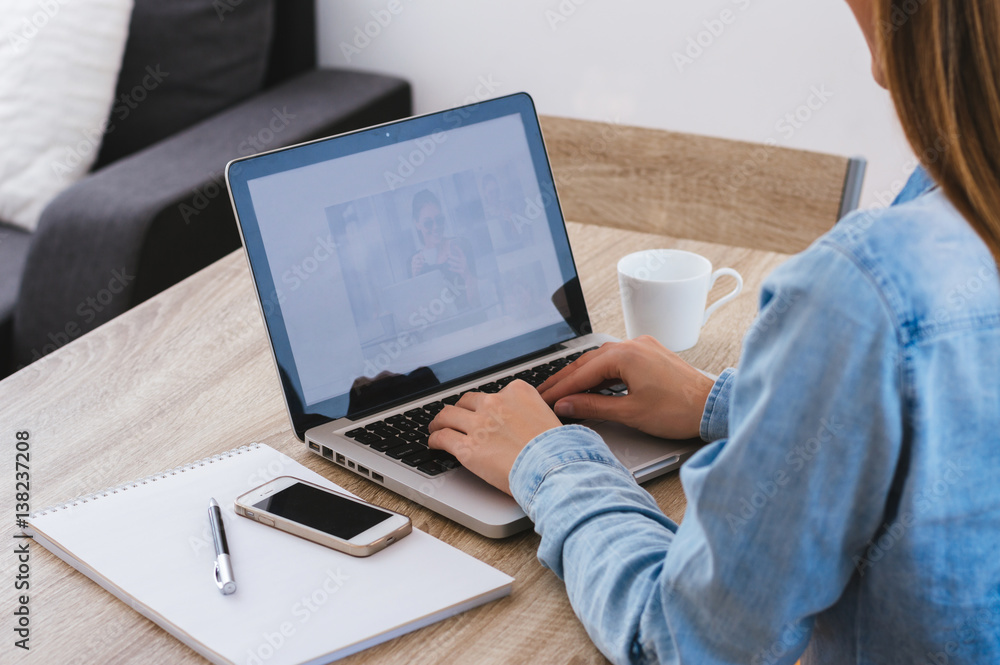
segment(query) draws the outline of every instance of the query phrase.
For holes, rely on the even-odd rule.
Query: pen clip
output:
[[[219,563],[216,559],[214,566],[214,574],[217,585],[220,591],[223,591],[225,585],[221,578],[221,574]]]

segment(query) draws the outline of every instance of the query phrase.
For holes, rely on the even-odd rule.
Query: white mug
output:
[[[742,291],[743,281],[739,273],[729,268],[723,268],[713,272],[711,262],[701,255],[686,251],[673,249],[656,249],[640,251],[627,255],[618,262],[618,274],[627,336],[631,339],[643,335],[651,335],[670,350],[681,351],[691,348],[697,343],[701,329],[708,319],[719,307],[735,298]],[[737,282],[736,288],[706,309],[707,297],[716,280],[723,275],[734,277]]]

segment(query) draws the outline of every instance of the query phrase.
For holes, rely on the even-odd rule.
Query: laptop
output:
[[[310,451],[490,538],[506,537],[531,526],[516,502],[463,468],[450,454],[427,448],[427,426],[436,413],[468,391],[496,392],[517,378],[536,385],[586,351],[615,338],[592,331],[533,103],[528,94],[520,93],[231,161],[226,168],[226,178],[292,427]],[[666,441],[612,422],[584,421],[603,436],[614,453],[641,483],[678,467],[701,444],[700,440]],[[615,386],[605,392],[624,394],[625,386]]]

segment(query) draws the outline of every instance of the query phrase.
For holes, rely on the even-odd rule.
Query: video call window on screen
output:
[[[505,319],[522,323],[543,317],[552,309],[536,241],[537,230],[527,210],[531,203],[512,163],[498,168],[469,170],[328,207],[325,211],[333,239],[369,376],[387,368],[385,348],[423,346],[479,325]]]

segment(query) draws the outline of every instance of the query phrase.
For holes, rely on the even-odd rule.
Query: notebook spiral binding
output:
[[[204,458],[181,466],[166,470],[132,481],[75,498],[29,514],[28,521],[33,518],[69,508],[120,492],[124,492],[132,488],[152,483],[158,480],[221,460],[255,450],[260,447],[260,443],[255,442],[231,450]]]

